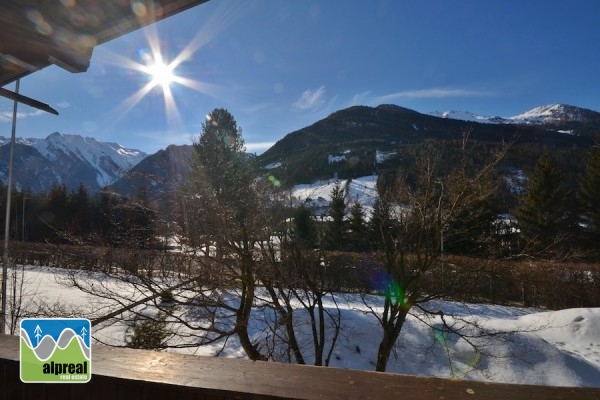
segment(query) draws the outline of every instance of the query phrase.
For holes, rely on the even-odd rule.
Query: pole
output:
[[[18,102],[14,99],[12,122],[10,152],[8,168],[9,172],[8,174],[7,195],[5,225],[4,242],[4,250],[2,272],[2,279],[1,288],[2,296],[1,301],[0,324],[0,334],[4,334],[6,329],[7,287],[8,260],[9,234],[10,215],[12,188],[13,172],[13,165],[14,149],[16,129],[17,107]],[[15,93],[18,95],[20,83],[20,79],[17,79],[15,86]]]
[[[22,234],[21,241],[25,242],[25,202],[26,198],[23,194],[23,197],[22,202],[23,200],[22,207]]]

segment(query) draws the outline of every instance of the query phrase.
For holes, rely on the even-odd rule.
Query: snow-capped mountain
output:
[[[493,117],[478,115],[470,112],[462,111],[435,111],[428,114],[430,115],[443,118],[491,124],[503,124],[552,125],[568,123],[578,123],[597,122],[600,117],[600,113],[588,109],[562,104],[552,104],[537,107],[517,115],[507,117],[493,116]]]
[[[44,139],[34,138],[16,138],[14,166],[14,185],[19,190],[26,189],[36,192],[46,192],[55,184],[64,184],[70,191],[83,183],[91,192],[111,184],[121,177],[129,170],[148,155],[138,150],[125,148],[115,143],[104,143],[92,138],[75,135],[67,135],[56,132]],[[0,137],[0,180],[6,185],[8,173],[8,159],[10,139]]]
[[[551,124],[567,122],[585,122],[593,115],[598,113],[594,111],[573,106],[561,104],[552,104],[549,105],[537,107],[526,112],[509,118],[508,119],[517,123],[536,124]]]
[[[429,115],[430,115],[442,118],[483,123],[511,123],[508,119],[497,116],[492,117],[479,115],[466,111],[456,111],[453,110],[449,111],[438,111],[430,112]]]

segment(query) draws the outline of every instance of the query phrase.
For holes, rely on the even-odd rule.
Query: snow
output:
[[[443,310],[447,322],[476,321],[491,332],[508,331],[512,333],[469,339],[477,345],[478,351],[462,337],[435,329],[442,327],[440,317],[414,311],[407,319],[388,365],[388,372],[471,380],[558,386],[600,387],[600,308],[581,308],[553,311],[482,304],[464,304],[445,301],[434,301],[425,305],[432,311]],[[381,333],[376,319],[368,310],[382,311],[383,299],[375,295],[361,296],[354,294],[335,293],[335,302],[340,306],[343,327],[339,342],[333,352],[331,367],[373,371]],[[110,301],[100,299],[63,285],[66,271],[59,268],[25,266],[26,306],[36,308],[44,302],[57,312],[54,316],[72,316],[94,318],[106,314],[110,309]],[[95,327],[92,333],[95,347],[104,343],[123,345],[127,327],[123,322]],[[89,283],[130,295],[131,300],[142,298],[143,294],[124,283],[118,283],[99,274],[79,272]],[[252,315],[251,332],[253,340],[266,341],[265,329],[270,317],[267,311],[257,311]],[[210,356],[216,355],[224,344],[220,342],[211,345],[169,350],[179,352]],[[229,339],[219,356],[246,358],[237,339]],[[294,317],[300,340],[308,342],[309,322],[304,312],[299,309],[298,316]],[[150,303],[139,307],[138,312],[149,315],[157,311]],[[333,297],[325,298],[325,308],[334,309]],[[184,342],[181,336],[171,338],[171,344],[180,344]]]
[[[329,180],[318,180],[313,183],[309,184],[301,184],[297,185],[292,188],[292,196],[297,199],[301,201],[305,201],[311,199],[316,199],[320,198],[329,203],[330,199],[330,195],[337,182],[341,185],[341,181],[334,179]]]
[[[323,210],[327,208],[331,200],[331,193],[337,182],[344,193],[347,201],[350,205],[354,202],[358,202],[362,205],[367,217],[370,216],[373,205],[377,197],[376,182],[377,184],[377,175],[365,176],[350,180],[341,180],[337,179],[323,180],[319,180],[310,184],[301,184],[293,187],[291,193],[293,198],[300,202],[310,203],[313,208]]]
[[[507,117],[502,117],[496,116],[492,117],[479,115],[466,111],[435,111],[428,114],[430,115],[443,118],[492,124],[528,124],[535,125],[566,121],[580,121],[584,118],[581,114],[581,110],[575,107],[561,104],[551,104],[549,105],[539,106],[518,115]],[[559,133],[574,134],[574,131],[559,131]]]
[[[398,152],[394,151],[383,152],[379,150],[376,150],[376,163],[380,164],[391,158],[397,154],[397,153]]]
[[[459,120],[472,122],[485,123],[507,123],[502,118],[498,117],[490,117],[478,115],[467,111],[445,111],[443,112],[439,111],[435,111],[428,114],[430,115],[442,118]]]
[[[336,163],[339,162],[346,161],[346,156],[345,154],[341,155],[330,155],[332,154],[328,155],[328,164]]]
[[[518,115],[508,118],[517,123],[537,124],[558,121],[567,116],[572,120],[577,120],[578,116],[573,114],[572,116],[567,110],[566,106],[559,104],[552,104],[548,105],[537,107]]]
[[[271,163],[265,166],[264,168],[267,169],[273,169],[278,168],[283,164],[279,161],[277,162]]]
[[[556,132],[569,135],[576,135],[576,134],[574,130],[559,130]]]

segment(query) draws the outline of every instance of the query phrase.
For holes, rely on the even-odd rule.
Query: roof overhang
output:
[[[207,2],[207,0],[35,0],[0,0],[0,88],[20,78],[53,64],[72,72],[83,72],[88,69],[94,47],[105,42],[197,5]],[[8,91],[4,89],[0,94],[5,97]]]

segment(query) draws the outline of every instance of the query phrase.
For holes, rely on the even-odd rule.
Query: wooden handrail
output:
[[[19,378],[19,336],[0,335],[0,400],[31,398],[46,400],[119,399],[248,399],[391,399],[414,400],[466,399],[481,400],[570,399],[585,400],[600,399],[600,388],[573,388],[504,384],[423,377],[309,366],[220,358],[211,358],[189,355],[108,347],[97,345],[92,347],[92,380],[85,384],[22,384]]]

